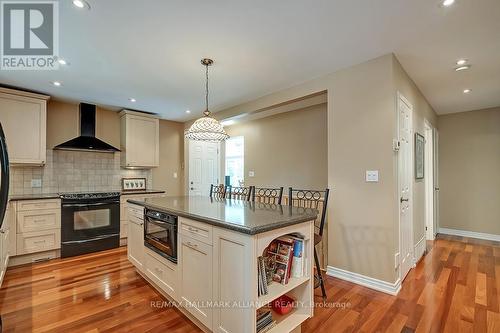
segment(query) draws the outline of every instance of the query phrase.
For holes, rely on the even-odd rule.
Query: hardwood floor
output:
[[[330,277],[325,278],[328,296],[327,306],[317,305],[314,317],[303,326],[302,332],[500,332],[499,290],[500,286],[500,243],[440,235],[438,240],[428,246],[429,253],[408,276],[399,295],[395,297]],[[58,259],[34,265],[9,269],[0,292],[0,309],[4,332],[199,332],[201,331],[176,309],[155,307],[152,302],[163,301],[162,297],[139,276],[126,257],[126,248],[68,259]],[[316,301],[322,304],[320,291],[316,290]]]

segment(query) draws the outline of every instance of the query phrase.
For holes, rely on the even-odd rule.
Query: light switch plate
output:
[[[255,176],[255,172],[253,171],[249,171],[249,177],[254,177]]]
[[[379,180],[379,171],[377,170],[367,170],[366,173],[366,182],[378,182]]]
[[[34,188],[41,188],[42,186],[42,180],[40,179],[32,179],[31,182],[31,187]]]
[[[173,178],[175,178],[175,180],[178,176],[177,172],[174,172],[173,174]]]

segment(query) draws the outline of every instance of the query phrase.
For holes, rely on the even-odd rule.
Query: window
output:
[[[230,185],[237,187],[243,185],[244,179],[244,136],[238,136],[236,137],[232,137],[226,140],[225,151],[225,170],[226,176],[230,176]]]

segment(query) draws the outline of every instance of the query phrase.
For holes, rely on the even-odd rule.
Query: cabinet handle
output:
[[[46,220],[42,219],[38,219],[33,221],[36,223],[44,222]]]
[[[34,241],[35,244],[40,244],[45,243],[45,240],[42,240],[38,241]]]
[[[5,234],[5,230],[1,229],[3,230],[0,230],[1,235],[2,234]]]
[[[187,246],[193,248],[193,249],[197,249],[198,245],[196,244],[194,244],[189,241],[186,243]]]
[[[157,267],[156,266],[155,271],[162,274],[163,272],[163,270]]]
[[[191,227],[190,225],[188,228],[189,231],[194,232],[199,232],[199,229]]]

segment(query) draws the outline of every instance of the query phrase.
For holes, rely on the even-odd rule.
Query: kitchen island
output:
[[[144,201],[129,199],[128,204],[128,257],[140,274],[168,299],[173,300],[180,310],[205,332],[257,332],[256,320],[258,311],[262,311],[274,300],[284,294],[297,302],[292,311],[284,315],[271,311],[275,326],[267,332],[300,332],[300,325],[313,315],[313,268],[314,224],[318,212],[313,209],[235,200],[219,200],[198,196],[149,198]],[[295,277],[291,276],[286,284],[273,281],[268,287],[268,293],[259,295],[258,258],[265,254],[268,247],[277,238],[292,234],[303,239],[302,261],[303,265],[302,273]],[[145,210],[177,217],[177,242],[176,261],[144,245],[145,219],[148,224],[151,214],[145,215]]]

